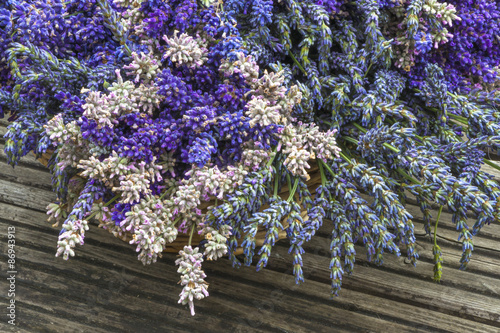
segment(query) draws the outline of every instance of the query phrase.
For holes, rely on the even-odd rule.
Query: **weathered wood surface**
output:
[[[441,284],[432,283],[432,243],[424,234],[418,207],[409,207],[414,216],[421,259],[416,267],[407,264],[403,258],[387,255],[383,266],[377,267],[366,261],[364,248],[357,246],[358,254],[354,274],[344,279],[341,297],[329,300],[329,249],[328,228],[320,230],[315,239],[305,246],[304,265],[305,283],[297,287],[291,274],[291,260],[286,241],[281,241],[273,251],[267,269],[257,273],[254,267],[232,268],[227,259],[203,263],[208,277],[210,297],[196,303],[197,316],[191,317],[187,308],[176,304],[180,290],[173,254],[167,254],[156,264],[144,267],[137,259],[133,246],[119,240],[93,225],[86,237],[86,245],[77,248],[77,256],[67,261],[54,257],[59,230],[46,223],[45,206],[55,197],[50,189],[50,175],[38,166],[33,157],[28,156],[14,169],[5,164],[5,157],[0,154],[0,241],[3,260],[0,268],[2,299],[6,300],[6,235],[9,224],[16,227],[17,280],[16,289],[18,326],[14,329],[6,324],[5,315],[0,324],[0,331],[41,332],[337,332],[500,332],[500,225],[485,226],[475,240],[475,250],[468,271],[457,271],[462,246],[453,241],[457,236],[449,214],[443,212],[440,224],[440,243],[444,256],[443,280]]]

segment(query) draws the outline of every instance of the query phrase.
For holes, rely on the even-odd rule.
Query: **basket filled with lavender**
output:
[[[266,266],[273,247],[279,239],[288,239],[296,283],[303,282],[302,263],[303,247],[322,226],[331,232],[331,263],[332,295],[338,295],[343,275],[353,272],[357,243],[366,247],[369,259],[381,265],[386,251],[399,256],[402,249],[414,265],[418,260],[412,216],[405,207],[408,195],[414,197],[421,209],[427,234],[434,235],[434,279],[440,281],[442,256],[435,237],[442,209],[450,210],[464,249],[460,267],[466,268],[473,250],[472,236],[486,224],[500,221],[499,184],[480,167],[485,163],[499,169],[485,154],[500,148],[499,40],[494,35],[500,24],[500,7],[488,1],[323,1],[265,0],[243,1],[156,1],[150,0],[8,1],[0,7],[0,113],[10,115],[5,150],[11,164],[32,150],[50,169],[57,201],[48,206],[49,219],[61,228],[55,255],[67,258],[75,255],[76,245],[82,245],[91,218],[114,235],[134,245],[143,264],[155,263],[164,251],[177,253],[182,289],[179,303],[188,304],[194,315],[193,300],[209,296],[201,261],[228,257],[234,266],[255,264],[258,270]],[[431,205],[440,207],[436,218],[431,217]],[[468,226],[470,212],[474,213],[474,225]]]

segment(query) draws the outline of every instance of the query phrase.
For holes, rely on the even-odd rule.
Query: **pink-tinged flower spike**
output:
[[[163,36],[163,38],[169,46],[163,58],[170,58],[170,60],[178,66],[185,64],[192,68],[201,66],[207,59],[206,55],[208,51],[205,46],[205,42],[199,38],[196,39],[185,33],[178,35],[178,31],[174,31],[173,38],[168,38],[167,36]]]
[[[89,119],[94,119],[97,123],[99,128],[105,126],[113,127],[111,111],[110,110],[108,98],[105,95],[103,96],[100,91],[90,91],[85,101],[86,103],[82,106],[84,110],[83,115]]]
[[[252,87],[255,85],[258,80],[259,74],[259,67],[255,61],[252,55],[245,56],[243,52],[237,52],[238,61],[231,61],[227,59],[223,59],[221,65],[219,69],[220,72],[223,72],[226,77],[232,76],[236,73],[242,75],[247,83]]]
[[[75,253],[73,249],[77,244],[83,245],[84,243],[85,231],[89,230],[87,220],[67,220],[63,227],[64,232],[59,236],[58,246],[56,254],[56,258],[62,254],[64,259],[68,260],[70,256],[74,257]]]
[[[47,211],[47,215],[49,215],[47,222],[48,221],[49,222],[55,219],[55,223],[51,226],[55,227],[58,226],[61,221],[61,219],[65,219],[67,214],[66,213],[64,209],[64,205],[60,203],[51,203],[46,207]]]
[[[55,147],[56,146],[61,143],[63,143],[69,140],[70,134],[67,130],[65,126],[63,121],[62,114],[57,114],[44,125],[45,132],[49,137]]]
[[[210,295],[207,290],[208,284],[203,280],[206,276],[201,267],[203,260],[203,254],[199,252],[199,248],[192,249],[191,246],[185,246],[184,249],[179,251],[180,258],[176,260],[175,264],[179,266],[178,273],[182,273],[180,284],[184,287],[180,295],[179,303],[183,305],[188,304],[193,317],[195,315],[194,306],[194,300],[200,300]]]
[[[246,113],[251,119],[249,123],[252,127],[258,124],[262,126],[268,126],[272,124],[280,123],[281,117],[281,112],[280,114],[281,107],[277,105],[271,106],[269,101],[260,97],[254,97],[251,101],[247,103],[246,107],[248,109]]]
[[[228,250],[227,245],[227,240],[231,234],[231,226],[227,225],[223,225],[217,230],[208,227],[203,230],[205,234],[205,239],[209,242],[205,247],[204,255],[206,256],[207,260],[216,260],[220,258],[226,254]]]
[[[132,63],[123,67],[125,69],[131,70],[126,75],[135,75],[134,83],[138,83],[141,78],[147,83],[155,79],[159,71],[158,60],[153,57],[149,54],[140,53],[140,57],[135,51],[132,54],[133,59]]]

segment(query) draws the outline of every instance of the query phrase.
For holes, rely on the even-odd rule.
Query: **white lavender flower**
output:
[[[66,219],[66,212],[63,208],[63,205],[59,203],[51,203],[46,207],[47,211],[47,215],[49,215],[47,221],[50,222],[55,219],[55,223],[52,225],[54,226],[58,226],[62,219]]]
[[[284,99],[286,94],[287,90],[283,83],[284,82],[283,71],[276,73],[273,72],[269,73],[265,70],[263,75],[253,83],[252,88],[253,88],[249,93],[259,96],[263,97],[270,101],[275,101]]]
[[[111,87],[107,89],[111,92],[106,96],[108,107],[110,112],[113,117],[117,117],[123,114],[125,114],[139,111],[136,99],[133,95],[133,91],[136,89],[134,83],[131,81],[124,81],[120,73],[120,69],[116,69],[115,72],[117,77],[117,81],[113,83]]]
[[[120,177],[120,186],[114,187],[112,189],[113,192],[122,192],[120,202],[125,203],[129,203],[139,201],[141,197],[144,193],[146,195],[151,193],[150,186],[150,180],[143,174],[132,173],[127,175]]]
[[[170,58],[170,60],[178,66],[185,64],[190,67],[199,67],[207,60],[206,53],[207,55],[207,50],[205,46],[205,41],[198,37],[195,38],[185,33],[179,35],[179,31],[175,31],[172,37],[163,36],[163,38],[169,46],[163,58]]]
[[[157,75],[159,71],[159,61],[152,56],[151,57],[152,52],[145,54],[142,51],[139,56],[136,52],[132,53],[133,60],[130,64],[123,67],[125,69],[131,70],[126,74],[135,76],[134,82],[138,83],[141,78],[147,82],[154,80]]]
[[[238,52],[237,55],[238,61],[231,61],[226,59],[222,60],[221,66],[219,67],[219,71],[223,73],[227,78],[237,73],[244,77],[246,82],[252,87],[256,84],[259,74],[259,67],[255,61],[252,55],[245,56],[244,52]]]
[[[181,185],[175,194],[173,201],[176,208],[182,213],[187,213],[192,210],[196,208],[200,203],[200,192],[195,185]]]
[[[121,18],[120,22],[124,30],[137,29],[137,23],[141,24],[144,18],[144,14],[141,10],[141,5],[144,0],[113,0],[116,5],[125,9],[121,14],[122,18]]]
[[[88,159],[82,159],[77,167],[83,170],[81,173],[81,176],[103,181],[103,182],[107,183],[112,181],[114,177],[118,178],[125,175],[129,173],[128,163],[128,159],[120,157],[115,151],[112,151],[112,155],[102,161],[91,155]]]
[[[310,169],[310,165],[307,163],[312,156],[310,152],[304,149],[298,147],[290,142],[288,142],[289,147],[287,147],[287,156],[284,162],[284,164],[291,173],[296,176],[300,176],[306,179],[310,178],[306,169]]]
[[[281,107],[278,105],[271,105],[271,102],[265,99],[260,96],[259,97],[253,96],[253,98],[248,102],[246,106],[247,110],[246,114],[252,119],[249,122],[250,126],[254,127],[257,123],[263,126],[268,126],[272,124],[281,124]]]
[[[89,142],[88,144],[89,148],[89,152],[92,156],[97,157],[99,157],[105,155],[109,155],[111,152],[111,148],[107,146],[104,146],[96,144],[92,142]]]
[[[243,164],[248,170],[252,170],[254,171],[258,170],[264,166],[275,154],[273,152],[257,148],[254,144],[247,143],[242,152],[241,164]]]
[[[227,173],[226,173],[228,177],[226,183],[223,185],[225,186],[232,189],[233,190],[237,187],[243,184],[245,178],[249,172],[242,164],[240,164],[236,166],[228,166],[227,171]]]
[[[192,249],[191,246],[185,246],[184,249],[179,251],[180,258],[176,260],[175,264],[179,266],[178,273],[182,274],[181,277],[180,283],[183,287],[183,289],[179,296],[180,296],[179,303],[184,304],[182,305],[188,304],[193,317],[195,315],[194,306],[194,300],[200,300],[210,295],[207,290],[208,284],[203,280],[206,276],[201,267],[203,261],[203,257],[202,253],[199,253],[199,248]]]
[[[55,116],[51,119],[44,125],[45,131],[49,137],[55,147],[58,145],[69,140],[71,134],[67,130],[62,118],[62,114],[60,113]]]
[[[314,153],[316,158],[319,158],[326,162],[328,160],[339,157],[340,149],[336,144],[335,133],[336,135],[337,129],[329,130],[325,132],[321,132],[318,126],[313,124],[300,124],[297,128],[297,133],[293,136],[297,138],[303,143],[303,148],[308,150],[310,153]]]
[[[217,166],[209,167],[205,165],[203,168],[198,168],[194,167],[185,175],[190,176],[189,183],[194,185],[200,193],[200,196],[208,199],[209,195],[216,196],[220,199],[222,199],[224,194],[224,186],[223,186],[227,179],[225,173],[221,172]]]
[[[137,245],[136,251],[139,252],[138,258],[144,265],[154,263],[164,250],[165,245],[172,242],[176,239],[178,231],[173,222],[171,209],[172,205],[172,201],[161,201],[158,197],[147,195],[137,204],[132,207],[131,211],[126,213],[126,219],[120,223],[120,227],[129,232],[133,233],[133,238],[129,243]]]
[[[176,159],[172,156],[174,156],[174,151],[169,151],[164,153],[161,157],[161,162],[158,164],[162,166],[162,169],[169,173],[172,177],[175,177],[175,172],[174,168],[176,164]]]
[[[132,99],[137,103],[137,107],[141,109],[148,114],[151,115],[153,114],[153,110],[158,107],[160,102],[166,97],[157,93],[159,89],[155,84],[142,84],[132,92]]]
[[[301,103],[302,95],[301,91],[297,85],[291,86],[286,94],[285,98],[279,100],[277,104],[281,107],[280,110],[282,115],[282,119],[283,125],[287,125],[293,123],[294,119],[292,115],[293,108],[297,105]]]
[[[75,121],[68,123],[65,126],[60,115],[57,115],[45,125],[46,132],[52,140],[54,145],[62,145],[58,152],[58,158],[59,160],[58,165],[62,171],[67,166],[75,167],[78,165],[78,161],[81,159],[87,158],[88,154],[88,147],[84,141],[79,127]],[[66,144],[69,142],[73,144]]]
[[[436,0],[426,0],[422,8],[425,13],[432,15],[439,21],[450,26],[451,28],[453,20],[461,20],[461,18],[456,15],[456,8],[452,5],[445,2],[439,2]]]
[[[75,254],[73,248],[78,244],[83,245],[84,243],[85,231],[89,230],[88,224],[86,220],[76,220],[67,220],[63,226],[64,232],[59,236],[59,240],[57,244],[57,251],[55,256],[57,257],[62,254],[64,259],[68,260],[69,256],[74,256]]]
[[[83,114],[86,118],[95,120],[99,127],[106,126],[113,127],[113,124],[111,120],[111,113],[108,105],[108,101],[106,97],[101,95],[101,91],[90,91],[85,99],[85,103],[82,107],[84,111]]]
[[[222,225],[218,231],[209,227],[204,230],[205,238],[208,242],[205,248],[204,254],[208,260],[216,260],[226,254],[228,250],[227,245],[227,239],[231,234],[231,226],[227,225]]]

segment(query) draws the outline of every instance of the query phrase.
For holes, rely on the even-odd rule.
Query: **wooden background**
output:
[[[475,249],[467,271],[458,271],[462,245],[454,241],[458,236],[449,214],[442,213],[439,231],[439,241],[444,257],[442,284],[433,283],[432,242],[424,234],[419,209],[410,205],[410,212],[414,214],[420,260],[416,268],[406,263],[404,258],[386,255],[384,265],[378,268],[366,261],[364,248],[358,246],[354,275],[345,277],[340,297],[330,300],[329,257],[329,229],[324,227],[305,248],[307,252],[303,257],[306,282],[299,286],[295,285],[287,242],[282,240],[272,252],[267,269],[257,273],[254,267],[232,268],[227,258],[215,262],[204,262],[203,267],[208,277],[210,297],[195,303],[197,316],[191,317],[187,306],[178,305],[179,287],[174,254],[167,254],[156,264],[144,267],[137,259],[134,247],[115,238],[106,231],[92,224],[84,245],[76,247],[76,256],[68,261],[54,257],[59,230],[46,223],[45,206],[55,198],[50,186],[50,174],[30,156],[25,157],[15,169],[7,165],[0,139],[0,237],[2,264],[0,268],[2,307],[1,332],[331,332],[500,332],[500,224],[485,226],[480,234],[474,238]],[[7,299],[6,264],[6,236],[8,226],[16,226],[17,279],[16,284],[16,328],[8,326],[5,307]],[[0,138],[6,130],[0,126]]]

